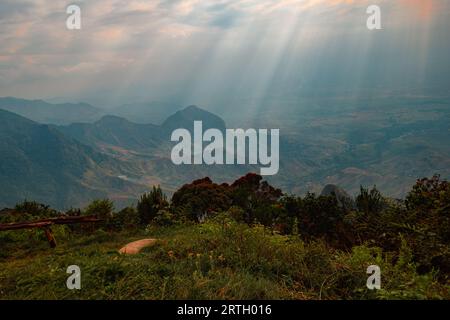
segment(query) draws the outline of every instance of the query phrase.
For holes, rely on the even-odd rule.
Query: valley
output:
[[[417,178],[437,173],[448,179],[450,175],[450,122],[449,99],[417,99],[388,97],[365,101],[323,99],[309,108],[306,100],[291,110],[286,104],[281,112],[272,109],[260,112],[257,117],[239,120],[230,124],[215,114],[194,106],[178,110],[159,124],[134,122],[118,116],[104,115],[94,121],[40,124],[4,111],[0,114],[3,125],[1,131],[3,160],[0,172],[3,181],[7,181],[0,200],[1,206],[12,206],[18,201],[25,199],[39,200],[64,209],[85,204],[94,198],[110,197],[119,208],[134,202],[139,194],[154,185],[160,185],[168,195],[187,182],[206,176],[220,182],[229,182],[248,172],[258,172],[258,165],[198,165],[178,166],[173,164],[170,156],[174,143],[170,141],[170,135],[175,128],[184,128],[193,133],[194,120],[201,120],[205,130],[212,127],[224,130],[228,126],[247,128],[280,127],[280,167],[277,175],[266,177],[269,182],[292,194],[319,193],[326,184],[337,184],[351,194],[358,192],[360,186],[375,186],[391,197],[402,198],[408,188]],[[46,139],[58,140],[53,149]],[[57,110],[61,105],[52,105]],[[42,164],[36,161],[42,158]]]

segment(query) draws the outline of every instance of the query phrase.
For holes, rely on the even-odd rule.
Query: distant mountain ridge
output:
[[[193,120],[201,120],[206,127],[214,127],[225,128],[225,123],[220,118],[195,106],[189,106],[170,117],[161,125],[133,123],[121,117],[106,115],[92,123],[74,123],[67,125],[48,125],[35,122],[19,115],[5,110],[0,110],[0,150],[3,155],[0,167],[0,177],[2,181],[8,181],[1,186],[0,206],[11,206],[25,199],[30,199],[47,203],[57,208],[67,208],[73,206],[82,206],[96,198],[110,197],[114,200],[127,201],[134,199],[149,186],[153,184],[160,184],[168,191],[173,190],[183,183],[202,175],[206,175],[227,177],[233,171],[235,176],[243,175],[249,169],[241,166],[235,167],[174,166],[170,159],[170,134],[172,129],[178,127],[192,130]]]
[[[417,178],[439,174],[446,178],[450,177],[449,110],[445,101],[437,105],[425,102],[416,106],[400,106],[393,110],[389,101],[369,110],[356,110],[354,104],[347,108],[328,109],[329,105],[316,109],[309,109],[300,115],[304,120],[295,122],[297,126],[289,128],[281,125],[291,119],[295,119],[295,114],[281,115],[285,118],[276,128],[280,128],[280,169],[278,175],[265,177],[270,183],[290,193],[301,194],[308,192],[320,193],[325,185],[335,185],[330,190],[344,189],[351,195],[356,194],[361,186],[376,186],[386,195],[401,198]],[[170,134],[174,129],[185,128],[191,131],[195,120],[202,120],[204,129],[215,128],[224,129],[226,125],[223,119],[212,113],[195,106],[189,106],[172,114],[159,124],[137,123],[115,115],[103,115],[94,121],[90,122],[45,126],[55,135],[61,136],[64,142],[62,150],[76,142],[70,149],[82,148],[79,153],[88,155],[83,158],[93,160],[80,162],[85,169],[81,179],[78,171],[78,179],[64,180],[68,185],[82,181],[83,187],[98,184],[94,189],[113,198],[123,197],[136,199],[139,190],[158,184],[169,193],[198,178],[208,176],[218,182],[230,182],[249,172],[258,172],[260,166],[238,165],[173,165],[170,156],[174,142],[170,142]],[[9,116],[9,120],[2,123],[4,127],[0,139],[11,142],[3,145],[2,154],[8,154],[1,163],[5,181],[13,181],[15,169],[23,181],[23,172],[28,166],[38,173],[32,153],[26,156],[31,162],[24,161],[20,156],[25,151],[12,148],[21,135],[33,140],[45,150],[46,146],[32,131],[17,129],[17,118]],[[75,205],[82,197],[80,192],[77,196],[61,198],[66,205]],[[27,120],[21,116],[20,126],[28,127]],[[107,161],[96,161],[98,156],[104,156]],[[14,163],[20,163],[25,168],[14,167]],[[119,187],[117,177],[121,183],[128,183]],[[13,191],[4,195],[15,195]],[[96,191],[87,194],[94,196]],[[68,164],[73,162],[64,158]],[[32,126],[39,125],[31,121]],[[274,128],[270,125],[262,128]],[[77,167],[76,161],[71,165]],[[23,197],[18,188],[17,193]],[[91,150],[92,154],[84,150]]]
[[[140,124],[146,124],[151,123],[156,125],[160,125],[164,121],[170,116],[176,112],[182,109],[182,106],[176,104],[170,103],[161,102],[153,101],[154,102],[149,102],[129,103],[107,110],[107,114],[115,115],[126,119],[132,122]]]
[[[151,124],[159,125],[169,117],[179,110],[184,108],[176,104],[160,102],[132,103],[125,104],[118,107],[110,108],[98,108],[86,103],[52,103],[42,100],[36,99],[32,100],[12,97],[0,97],[0,109],[10,111],[37,122],[45,124],[64,125],[68,125],[72,123],[92,123],[99,120],[106,115],[116,116],[138,124]]]
[[[125,198],[130,190],[138,190],[139,188],[131,183],[117,177],[124,172],[125,167],[122,163],[78,142],[47,125],[39,124],[16,114],[0,109],[0,152],[2,156],[0,163],[0,207],[11,206],[25,199],[40,201],[59,208],[67,208],[73,205],[83,205],[94,199],[110,196],[115,193],[122,193]]]
[[[46,102],[42,100],[29,100],[10,97],[4,97],[0,99],[0,109],[12,112],[20,115],[34,121],[45,124],[61,124],[59,125],[69,124],[75,122],[91,122],[97,120],[104,115],[105,112],[87,103],[64,103],[54,104]]]
[[[158,126],[150,124],[138,124],[116,116],[108,115],[93,123],[75,123],[65,126],[56,126],[57,129],[67,135],[87,145],[98,147],[108,145],[135,150],[146,150],[156,148],[161,139],[162,134]]]
[[[185,128],[193,133],[193,124],[195,120],[201,120],[205,128],[217,128],[221,130],[225,130],[225,122],[219,117],[196,106],[192,105],[178,111],[174,114],[166,119],[161,125],[135,123],[120,117],[109,115],[104,116],[99,120],[93,123],[75,123],[65,126],[55,126],[58,130],[71,137],[76,139],[81,142],[88,145],[101,148],[106,146],[117,147],[128,149],[138,152],[146,152],[154,150],[170,142],[170,136],[173,130],[180,128]]]

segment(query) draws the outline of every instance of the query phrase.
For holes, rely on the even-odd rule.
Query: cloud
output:
[[[449,3],[444,0],[400,0],[396,2],[385,0],[144,0],[80,0],[76,1],[20,0],[2,0],[0,4],[0,95],[23,92],[53,96],[56,88],[63,91],[57,94],[81,94],[87,85],[92,92],[101,87],[121,88],[125,91],[132,90],[142,82],[151,84],[163,91],[175,87],[190,88],[203,86],[205,82],[212,83],[211,78],[234,77],[232,70],[251,70],[247,81],[259,81],[257,72],[263,72],[267,77],[289,61],[290,65],[286,70],[295,70],[301,58],[305,61],[325,57],[324,50],[339,53],[337,48],[355,46],[354,52],[359,50],[357,44],[369,47],[374,35],[368,35],[365,26],[365,7],[375,2],[382,6],[383,16],[391,19],[386,22],[388,32],[382,34],[392,46],[413,46],[404,39],[412,32],[404,29],[410,28],[416,17],[420,17],[419,26],[426,26],[427,32],[444,33],[441,29],[430,29],[438,14],[442,15],[441,28],[448,27]],[[70,31],[65,28],[66,6],[73,3],[79,4],[82,11],[82,31]],[[217,81],[218,91],[229,80]],[[70,86],[61,86],[62,80],[70,82]],[[430,45],[432,37],[423,35]],[[416,45],[425,46],[425,40]],[[433,53],[432,46],[426,52]],[[40,79],[35,84],[32,79]]]

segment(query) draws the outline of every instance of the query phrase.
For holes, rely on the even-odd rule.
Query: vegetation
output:
[[[159,210],[162,210],[168,206],[167,197],[163,193],[160,187],[153,187],[151,192],[143,194],[140,199],[137,205],[137,209],[139,217],[139,221],[141,225],[146,225],[152,221],[156,217]]]
[[[136,209],[131,206],[115,213],[110,200],[95,201],[83,210],[74,209],[66,214],[97,214],[105,220],[96,226],[56,226],[53,230],[58,241],[57,249],[49,249],[42,232],[34,230],[0,232],[0,299],[302,299],[450,299],[450,246],[450,184],[438,176],[418,180],[404,201],[385,199],[375,187],[370,190],[362,187],[354,205],[345,204],[334,195],[318,196],[311,194],[300,197],[284,194],[264,181],[257,174],[249,174],[230,184],[215,184],[208,178],[197,180],[180,188],[169,202],[160,189],[155,187],[141,198]],[[23,221],[58,215],[52,208],[32,202],[23,202],[14,209],[0,211],[0,222]],[[156,244],[133,256],[120,255],[117,250],[126,243],[143,238],[157,238]],[[67,277],[66,268],[73,264],[80,266],[82,273],[82,290],[68,290],[65,285]],[[380,265],[382,283],[381,290],[369,290],[366,286],[368,265]]]

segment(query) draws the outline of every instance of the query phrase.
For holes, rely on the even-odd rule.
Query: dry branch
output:
[[[10,223],[4,224],[0,224],[0,231],[15,230],[22,229],[37,228],[41,228],[48,227],[52,225],[77,224],[75,223],[89,223],[98,222],[102,221],[94,216],[69,216],[65,217],[61,217],[39,220],[30,222]]]

